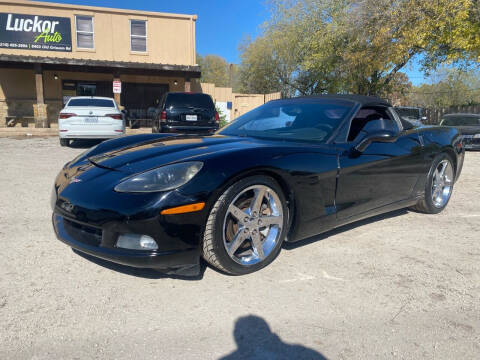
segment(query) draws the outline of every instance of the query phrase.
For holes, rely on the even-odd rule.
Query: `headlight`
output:
[[[480,133],[478,134],[476,134],[472,137],[475,139],[479,139],[480,137]]]
[[[135,175],[127,179],[116,186],[114,190],[118,192],[157,192],[175,189],[185,184],[189,181],[200,171],[203,166],[203,162],[186,162],[169,165]]]

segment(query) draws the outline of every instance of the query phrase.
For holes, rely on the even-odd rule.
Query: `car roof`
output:
[[[480,114],[466,113],[452,113],[450,114],[446,114],[441,117],[456,117],[460,116],[465,117],[471,117],[480,118]]]
[[[114,99],[110,97],[106,97],[90,96],[73,96],[75,97],[70,97],[69,101],[70,100],[75,99],[97,99],[110,100],[114,101]]]
[[[319,95],[315,95],[305,96],[288,99],[282,99],[285,101],[293,101],[297,99],[316,99],[314,98],[323,99],[350,101],[359,104],[363,106],[384,106],[391,107],[391,104],[385,100],[374,96],[370,96],[349,94],[321,94]]]

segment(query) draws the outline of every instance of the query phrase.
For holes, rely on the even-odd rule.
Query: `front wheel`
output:
[[[427,179],[424,198],[414,207],[414,209],[425,213],[434,214],[440,213],[447,205],[450,199],[453,190],[455,175],[455,171],[453,166],[453,162],[450,156],[446,154],[441,154],[434,159],[430,170]]]
[[[204,259],[219,270],[235,275],[247,274],[258,270],[266,266],[273,261],[280,251],[286,233],[288,221],[288,213],[285,196],[277,182],[272,178],[265,176],[253,176],[241,180],[232,185],[219,197],[210,213],[205,230],[203,245],[203,255]]]

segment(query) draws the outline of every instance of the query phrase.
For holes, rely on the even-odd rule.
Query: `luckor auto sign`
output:
[[[8,13],[0,13],[0,48],[5,48],[31,50],[55,51],[72,52],[71,27],[70,18],[16,14]]]

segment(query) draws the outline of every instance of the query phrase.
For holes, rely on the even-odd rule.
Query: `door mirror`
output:
[[[380,130],[382,131],[377,131],[369,134],[358,143],[354,148],[357,152],[361,153],[365,151],[371,143],[375,142],[392,143],[397,140],[397,136],[394,132],[386,130]]]

